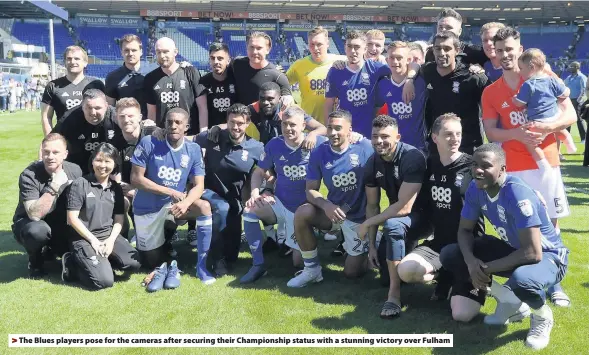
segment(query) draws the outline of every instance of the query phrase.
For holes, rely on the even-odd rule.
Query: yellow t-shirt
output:
[[[289,69],[286,74],[290,84],[298,83],[301,94],[301,101],[299,104],[306,113],[323,124],[325,124],[324,110],[325,98],[325,89],[327,73],[332,66],[333,62],[337,60],[346,60],[346,56],[339,56],[330,54],[324,62],[320,63],[315,63],[310,56],[297,60]]]

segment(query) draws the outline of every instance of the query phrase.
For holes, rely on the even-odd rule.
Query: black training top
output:
[[[231,66],[235,77],[237,97],[237,102],[248,105],[258,100],[260,87],[267,82],[275,82],[281,87],[281,96],[287,95],[291,95],[290,85],[285,74],[277,70],[274,64],[270,63],[265,67],[261,69],[255,69],[250,66],[248,57],[241,57],[233,60]]]
[[[114,223],[114,216],[124,214],[124,195],[121,186],[117,183],[109,179],[108,184],[106,188],[96,181],[94,174],[89,174],[75,180],[72,184],[67,195],[67,211],[80,211],[79,218],[92,234],[102,241],[109,237]],[[84,239],[77,233],[72,233],[71,237],[75,240]]]
[[[130,184],[130,178],[132,167],[131,159],[133,155],[136,146],[141,140],[144,136],[151,135],[155,131],[156,127],[154,126],[150,126],[146,127],[142,127],[140,131],[140,136],[136,141],[131,143],[127,142],[125,146],[120,150],[121,161],[121,180],[126,183]]]
[[[89,89],[98,89],[104,92],[105,88],[104,84],[99,79],[92,77],[86,77],[77,84],[74,84],[68,80],[66,76],[50,81],[45,88],[42,98],[42,102],[52,107],[53,107],[58,122],[67,111],[80,105],[81,105],[84,92]]]
[[[469,66],[473,64],[477,64],[483,67],[484,63],[489,60],[482,47],[478,45],[461,42],[461,50],[456,57],[458,61],[465,65]],[[431,62],[435,62],[435,57],[433,47],[430,47],[427,52],[425,56],[425,63]]]
[[[206,95],[207,97],[208,119],[208,129],[215,125],[226,123],[227,114],[226,111],[232,105],[237,102],[237,97],[235,81],[232,70],[228,68],[226,77],[222,82],[215,79],[212,72],[205,74],[200,80],[197,91],[199,96]]]
[[[42,161],[37,161],[32,163],[20,174],[19,181],[19,201],[16,208],[13,219],[14,223],[22,218],[28,218],[23,202],[37,200],[44,194],[49,191],[48,185],[51,181],[51,176],[48,174]],[[63,185],[60,190],[58,197],[53,209],[45,218],[51,218],[51,215],[59,214],[64,224],[66,223],[65,216],[65,195],[64,191],[69,184],[74,180],[82,176],[82,172],[78,165],[65,161],[63,163],[63,169],[68,178],[68,183]]]
[[[108,74],[105,81],[105,91],[106,95],[116,100],[127,97],[133,97],[140,103],[143,119],[147,119],[147,111],[145,97],[145,93],[143,85],[145,76],[142,73],[128,69],[124,64]]]

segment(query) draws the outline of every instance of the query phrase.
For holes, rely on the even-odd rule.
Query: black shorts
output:
[[[420,256],[433,266],[433,271],[435,272],[439,271],[442,267],[442,265],[439,257],[439,253],[428,247],[427,245],[421,244],[411,251],[412,252],[408,255],[415,254]]]
[[[478,302],[482,307],[485,303],[487,294],[486,290],[477,289],[469,282],[463,283],[465,282],[457,283],[455,282],[452,288],[451,297],[456,295],[457,296],[462,296]]]

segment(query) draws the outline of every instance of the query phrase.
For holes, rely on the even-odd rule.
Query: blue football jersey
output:
[[[367,137],[371,137],[372,121],[375,111],[375,89],[379,78],[391,74],[387,65],[371,60],[367,60],[361,69],[356,72],[348,68],[341,70],[332,67],[327,74],[327,79],[325,98],[338,98],[339,102],[339,109],[346,110],[352,114],[352,124],[353,130]]]
[[[185,191],[187,179],[193,176],[204,176],[205,172],[200,145],[185,140],[182,145],[175,149],[171,147],[167,141],[160,141],[152,136],[145,136],[138,144],[131,159],[132,164],[146,168],[145,177],[159,185],[164,186],[181,192]],[[138,215],[159,212],[163,206],[171,202],[171,197],[164,195],[155,194],[144,190],[138,189],[133,202],[134,213]]]
[[[563,262],[568,251],[564,245],[560,235],[553,226],[547,212],[543,197],[517,177],[508,175],[505,182],[498,195],[493,198],[489,197],[486,191],[478,189],[474,181],[472,181],[466,193],[464,205],[461,214],[463,218],[475,221],[481,213],[487,218],[497,232],[501,239],[516,249],[520,249],[519,234],[517,230],[532,227],[540,227],[542,251],[556,253]]]
[[[503,72],[502,67],[496,68],[493,65],[491,61],[486,61],[488,62],[485,62],[483,67],[485,71],[486,76],[488,77],[491,82],[494,82],[500,78],[503,74]]]
[[[422,77],[417,77],[414,82],[415,92],[415,98],[408,104],[403,103],[402,92],[406,81],[399,84],[395,83],[392,79],[386,78],[381,79],[378,83],[376,93],[376,105],[379,107],[386,104],[387,110],[387,114],[397,120],[401,141],[412,146],[424,151],[425,147],[426,135],[424,116],[424,110],[427,97],[427,92],[425,83]]]
[[[306,182],[307,172],[311,151],[304,149],[300,146],[295,148],[287,145],[283,135],[270,140],[265,147],[261,158],[258,164],[260,168],[268,170],[272,168],[276,173],[275,195],[283,204],[288,210],[294,213],[298,207],[306,202]],[[328,139],[323,136],[318,136],[315,150]]]
[[[364,222],[366,210],[365,177],[365,167],[369,159],[374,153],[372,146],[369,140],[363,139],[359,142],[351,145],[343,152],[333,151],[328,141],[319,146],[311,153],[307,175],[307,180],[311,181],[314,180],[323,181],[327,188],[328,192],[327,199],[344,210],[348,220],[358,223]]]

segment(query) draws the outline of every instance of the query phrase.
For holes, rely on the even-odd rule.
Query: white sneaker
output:
[[[548,346],[550,339],[550,334],[554,324],[553,315],[552,317],[552,312],[550,309],[550,315],[546,318],[540,317],[539,315],[533,314],[531,316],[531,325],[526,340],[525,345],[535,350],[540,350]]]
[[[197,234],[196,230],[189,230],[186,236],[186,239],[189,245],[195,247],[197,246]]]
[[[319,267],[311,268],[306,267],[302,270],[298,271],[295,275],[295,277],[290,280],[287,284],[288,287],[297,288],[305,287],[308,283],[317,283],[323,280],[321,269],[320,265]]]
[[[324,236],[324,240],[329,241],[333,241],[337,239],[338,237],[339,236],[329,233],[325,233]]]
[[[505,325],[511,322],[516,322],[520,321],[529,316],[531,312],[529,306],[525,303],[522,302],[517,304],[507,303],[498,303],[495,312],[492,314],[484,317],[484,323],[488,325]]]

